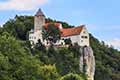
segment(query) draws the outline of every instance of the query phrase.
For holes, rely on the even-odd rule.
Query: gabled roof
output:
[[[35,15],[36,16],[45,16],[40,8]]]
[[[84,25],[80,25],[82,26],[75,27],[73,28],[61,29],[61,37],[66,37],[70,36],[79,35],[83,29]]]
[[[61,37],[66,37],[70,36],[79,35],[85,26],[86,25],[77,26],[79,27],[67,28],[61,28],[61,25],[60,27],[61,23],[45,23],[44,27],[47,29],[48,27],[48,25],[53,24],[54,24],[55,27],[59,28],[59,29],[61,32]]]

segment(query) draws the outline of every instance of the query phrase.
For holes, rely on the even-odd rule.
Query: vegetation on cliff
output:
[[[77,49],[73,47],[71,48],[63,48],[55,49],[52,47],[45,49],[44,45],[43,45],[39,42],[40,43],[36,44],[35,48],[32,49],[30,44],[28,40],[27,41],[28,32],[32,29],[34,25],[32,16],[16,16],[15,18],[8,21],[4,24],[2,28],[0,28],[0,80],[69,80],[72,78],[74,78],[74,80],[85,80],[85,76],[79,70],[79,58],[80,54]],[[96,61],[96,67],[95,76],[95,80],[120,80],[120,52],[112,47],[107,46],[104,42],[101,42],[95,38],[91,35],[90,36],[90,42],[91,46],[93,49]],[[65,22],[61,22],[64,26],[66,28],[71,27],[73,26],[71,26]],[[47,21],[56,22],[56,21],[49,18]]]

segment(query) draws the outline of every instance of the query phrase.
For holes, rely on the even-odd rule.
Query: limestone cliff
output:
[[[80,60],[80,71],[86,74],[87,75],[87,79],[90,80],[94,80],[95,66],[95,59],[92,48],[90,47],[84,47],[80,49],[81,53]]]

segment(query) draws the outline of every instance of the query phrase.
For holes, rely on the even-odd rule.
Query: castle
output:
[[[89,34],[85,26],[86,25],[77,26],[79,27],[67,28],[63,28],[61,23],[54,23],[53,25],[59,29],[61,33],[60,32],[61,38],[61,39],[54,44],[57,45],[65,45],[65,44],[64,40],[69,38],[70,40],[71,38],[72,44],[76,43],[80,46],[81,46],[80,50],[81,54],[80,59],[80,71],[82,72],[84,69],[85,67],[85,73],[87,76],[87,80],[94,80],[95,66],[95,59],[92,48],[90,46],[89,38]],[[34,18],[34,29],[32,29],[29,33],[29,40],[31,43],[32,44],[36,44],[38,41],[39,39],[45,46],[49,46],[49,43],[45,40],[43,40],[43,36],[42,34],[44,26],[46,28],[50,27],[48,25],[51,23],[47,23],[45,17],[45,16],[41,10],[40,8],[35,15]],[[86,67],[84,66],[85,64],[86,66]]]
[[[67,28],[63,28],[61,23],[54,23],[54,26],[58,27],[61,32],[60,36],[61,34],[61,39],[55,43],[57,44],[55,45],[63,45],[65,44],[64,39],[69,39],[67,38],[71,39],[71,40],[73,44],[76,43],[81,46],[90,46],[89,41],[89,34],[85,26],[86,25],[77,26],[79,27]],[[46,18],[42,11],[41,10],[40,8],[35,15],[34,18],[34,29],[29,32],[29,40],[32,44],[36,44],[38,41],[40,39],[42,43],[46,46],[50,44],[45,40],[43,40],[42,33],[43,27],[47,26],[46,27],[51,23],[46,23],[45,18]]]

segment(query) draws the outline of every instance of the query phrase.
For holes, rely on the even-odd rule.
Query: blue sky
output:
[[[103,40],[107,42],[105,43],[111,44],[115,46],[115,48],[119,48],[120,50],[120,8],[120,0],[0,0],[0,25],[4,24],[5,22],[11,18],[14,18],[15,15],[34,15],[38,8],[41,8],[44,13],[46,16],[54,19],[63,21],[67,22],[72,25],[79,26],[77,25],[85,24],[88,29],[89,32],[91,33],[100,40]]]

